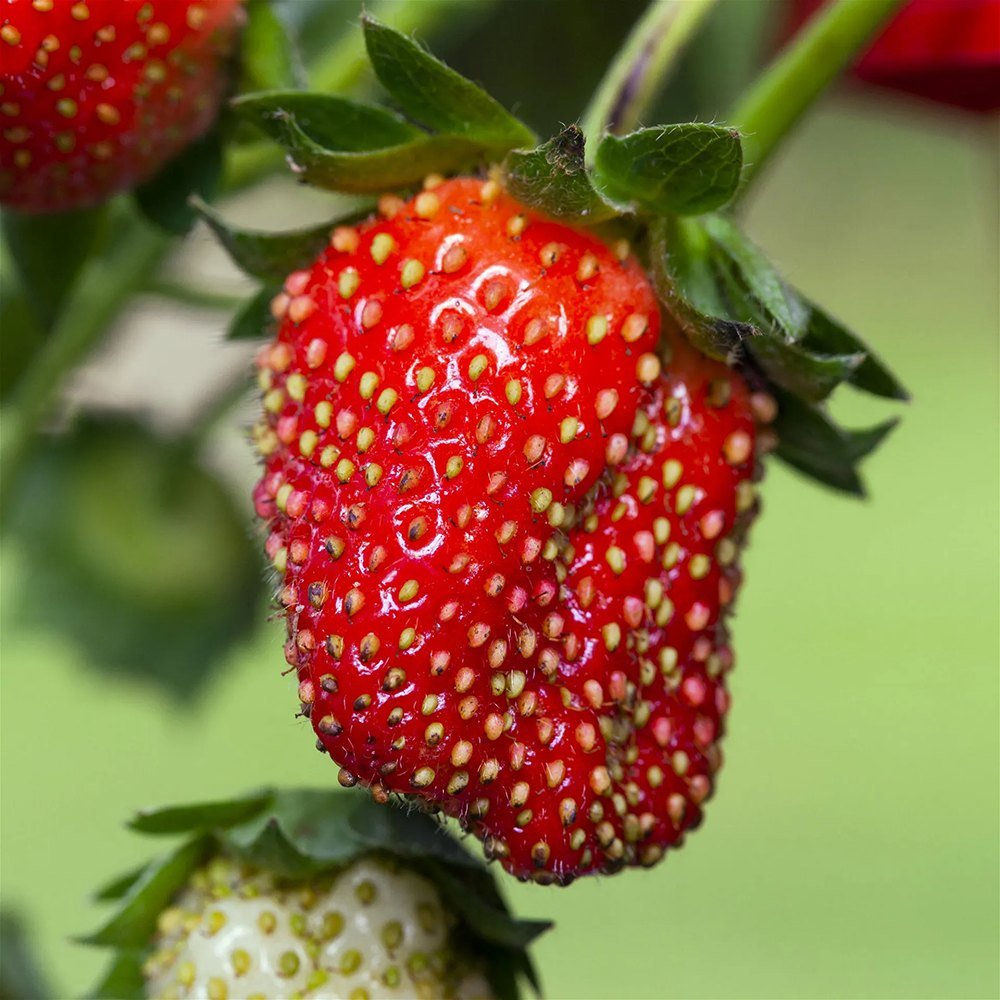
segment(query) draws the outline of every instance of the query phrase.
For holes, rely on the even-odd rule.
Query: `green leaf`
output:
[[[778,390],[774,392],[779,404],[779,413],[774,425],[778,438],[777,455],[790,465],[809,476],[833,488],[858,496],[865,496],[864,485],[857,469],[858,463],[881,443],[899,421],[894,418],[867,429],[850,430],[839,427],[823,409],[799,399],[790,393]]]
[[[288,152],[292,167],[302,180],[317,186],[344,193],[373,194],[390,189],[407,187],[417,184],[429,173],[453,173],[472,165],[482,158],[483,151],[480,145],[464,138],[443,136],[423,136],[403,144],[365,152],[344,152],[328,150],[316,143],[292,122],[283,122],[281,143]]]
[[[212,208],[198,199],[192,199],[193,208],[208,225],[236,265],[249,274],[263,281],[280,285],[291,272],[311,264],[329,243],[331,230],[344,219],[335,219],[304,229],[275,233],[240,228],[228,222]]]
[[[304,71],[284,24],[275,12],[269,0],[252,0],[247,6],[246,23],[242,32],[241,51],[243,82],[242,90],[257,91],[289,88],[305,84]]]
[[[578,126],[572,124],[547,142],[529,151],[515,150],[509,153],[504,162],[505,185],[509,193],[519,201],[554,219],[567,222],[594,224],[619,215],[618,209],[609,203],[594,189],[584,165],[584,134]]]
[[[495,156],[518,146],[533,146],[536,140],[532,132],[484,91],[425,51],[416,41],[366,15],[362,20],[368,54],[378,79],[410,118],[444,134],[467,137]]]
[[[861,339],[816,305],[812,305],[805,337],[801,345],[815,351],[864,353],[865,357],[861,364],[853,371],[848,381],[859,389],[881,397],[905,401],[910,398],[907,391],[888,368]]]
[[[687,224],[685,220],[666,218],[655,222],[650,231],[650,265],[654,286],[658,296],[688,339],[705,354],[718,360],[729,361],[745,342],[758,334],[753,325],[724,318],[722,298],[707,265],[707,251],[702,230]]]
[[[131,829],[148,834],[173,834],[212,830],[231,826],[245,821],[262,811],[273,801],[274,794],[271,790],[265,789],[232,799],[183,805],[139,811],[127,824]]]
[[[125,895],[117,912],[99,930],[77,940],[86,944],[139,949],[147,946],[155,930],[157,917],[209,853],[211,841],[202,837],[184,843],[170,854],[152,862]]]
[[[226,340],[245,340],[270,339],[276,331],[277,325],[270,308],[271,301],[278,293],[279,289],[273,286],[265,286],[249,299],[238,309],[229,325],[226,336]]]
[[[730,219],[720,215],[712,215],[703,220],[704,227],[714,245],[729,259],[736,271],[738,279],[761,308],[776,322],[787,337],[798,341],[804,334],[809,320],[809,310],[785,283],[781,276],[766,257]]]
[[[97,248],[106,229],[107,206],[60,214],[26,215],[5,209],[0,213],[4,239],[20,278],[24,304],[29,307],[40,328],[45,331],[53,325],[91,252]],[[6,367],[6,344],[9,319],[5,314],[4,330]],[[8,313],[6,281],[4,281],[4,313]]]
[[[238,97],[232,103],[233,109],[242,117],[288,149],[295,143],[289,137],[289,127],[293,126],[314,144],[329,151],[352,152],[369,151],[403,145],[426,134],[386,109],[353,101],[336,95],[280,90]]]
[[[136,189],[135,196],[139,208],[152,222],[169,233],[180,235],[186,233],[195,220],[196,214],[190,203],[191,195],[210,200],[216,193],[221,175],[223,162],[222,144],[218,129],[214,129],[194,142],[167,164],[151,179]]]
[[[645,128],[621,137],[607,134],[601,141],[594,156],[595,184],[612,201],[656,213],[698,214],[719,208],[730,200],[738,188],[742,163],[742,152],[739,134],[735,129],[700,123]]]
[[[143,973],[143,954],[134,950],[118,952],[99,982],[87,995],[94,1000],[146,1000],[146,979]]]
[[[181,700],[193,699],[219,670],[220,657],[252,632],[266,598],[260,556],[246,529],[245,515],[225,486],[193,457],[186,441],[166,438],[128,419],[84,417],[66,433],[34,449],[11,496],[9,516],[4,519],[6,538],[31,555],[33,571],[23,577],[12,612],[30,627],[38,626],[68,637],[86,656],[87,663],[119,682],[154,684]]]

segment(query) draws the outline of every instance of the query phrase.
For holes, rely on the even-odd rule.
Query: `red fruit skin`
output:
[[[898,12],[857,63],[854,74],[865,81],[956,107],[981,112],[1000,110],[1000,0],[910,0]],[[793,9],[793,29],[801,26],[822,4],[822,0],[796,0]]]
[[[143,182],[211,125],[226,85],[226,61],[243,18],[240,0],[0,0],[0,202],[26,213],[45,213],[84,208]]]
[[[391,218],[335,233],[333,247],[310,270],[293,274],[273,305],[281,330],[259,357],[266,416],[254,433],[266,465],[254,502],[271,529],[266,548],[284,579],[280,597],[288,621],[287,659],[298,671],[301,706],[348,785],[362,782],[379,798],[393,792],[412,796],[459,819],[516,876],[548,883],[653,860],[697,821],[718,759],[714,746],[726,700],[720,681],[730,662],[719,613],[735,591],[734,571],[714,563],[697,580],[684,578],[693,554],[712,551],[737,528],[737,488],[753,474],[753,428],[744,386],[735,375],[679,346],[677,373],[663,380],[654,354],[660,316],[650,285],[634,260],[621,260],[592,236],[537,218],[489,183],[457,178],[417,197]],[[625,518],[616,510],[647,473],[661,476],[665,452],[679,455],[686,472]],[[659,626],[643,595],[650,575],[674,589],[679,612]],[[653,530],[654,510],[666,517],[671,537],[636,555],[635,534]],[[605,551],[619,535],[628,559],[620,576],[609,569]],[[719,510],[723,521],[710,542],[698,542],[698,519]],[[706,410],[706,385],[726,383],[728,405]],[[746,435],[735,465],[720,450],[735,431]],[[608,650],[601,628],[618,621],[623,635],[617,650]],[[675,648],[678,662],[649,680],[648,660],[669,662]],[[598,598],[579,597],[586,574]],[[649,408],[653,437],[635,414]],[[675,397],[667,424],[663,396]],[[611,467],[624,476],[612,490]]]

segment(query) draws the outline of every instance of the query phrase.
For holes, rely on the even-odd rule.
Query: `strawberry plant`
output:
[[[273,651],[299,731],[339,767],[321,791],[264,790],[238,799],[139,813],[136,831],[177,838],[171,851],[99,893],[115,912],[87,941],[116,953],[96,996],[518,996],[519,983],[539,984],[525,948],[546,924],[512,917],[497,886],[509,878],[550,886],[656,865],[702,824],[722,768],[742,560],[772,461],[844,496],[865,496],[862,463],[891,433],[897,418],[858,427],[840,418],[847,393],[902,402],[908,393],[876,351],[778,270],[743,227],[743,199],[787,134],[901,5],[897,0],[837,0],[804,27],[729,107],[713,119],[649,124],[657,96],[715,6],[712,0],[654,2],[636,23],[577,120],[540,132],[414,37],[462,30],[446,0],[378,5],[357,20],[328,3],[3,0],[0,189],[3,212],[3,434],[0,466],[5,540],[30,555],[31,571],[17,593],[19,617],[67,638],[91,665],[192,702],[271,608],[286,632]],[[124,307],[152,295],[213,311],[237,361],[183,417],[71,402]],[[309,223],[275,232],[242,223],[227,197],[285,178],[317,191]],[[207,231],[255,287],[237,299],[208,274],[177,279],[176,261],[193,253]],[[242,427],[236,410],[254,392],[256,417],[249,429],[257,482],[223,472],[209,434]],[[265,739],[241,713],[238,736]],[[202,355],[179,345],[193,377]]]

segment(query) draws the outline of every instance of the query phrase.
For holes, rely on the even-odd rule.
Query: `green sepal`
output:
[[[19,279],[24,302],[43,333],[54,324],[82,269],[107,230],[107,204],[96,207],[67,213],[30,215],[3,209],[0,213],[4,241]],[[15,314],[8,315],[8,296],[14,294],[4,278],[4,367],[8,364],[7,341],[12,337],[17,318]]]
[[[481,145],[467,138],[418,133],[416,137],[401,144],[360,151],[344,151],[326,148],[308,135],[291,115],[283,112],[270,119],[267,131],[286,149],[292,170],[305,182],[334,191],[358,194],[376,194],[388,189],[409,187],[417,184],[431,172],[452,173],[472,165],[484,158],[485,152]]]
[[[354,101],[336,95],[287,90],[276,90],[239,96],[230,103],[234,111],[291,151],[295,140],[289,138],[288,127],[292,125],[316,146],[332,151],[345,152],[363,152],[403,145],[426,134],[389,110],[377,106]]]
[[[777,335],[756,336],[747,342],[749,353],[770,382],[807,401],[819,402],[825,399],[841,384],[850,380],[867,356],[863,353],[844,355],[824,355],[809,351],[800,344],[787,342]]]
[[[305,879],[314,876],[323,870],[325,863],[300,852],[285,831],[280,819],[272,814],[248,821],[245,825],[227,831],[224,841],[228,848],[244,861],[272,871],[283,877],[293,879]]]
[[[171,853],[151,862],[121,900],[119,907],[112,917],[95,932],[77,939],[80,943],[107,946],[123,949],[142,949],[148,945],[155,931],[157,917],[169,904],[178,890],[211,852],[212,844],[210,838],[202,836],[185,842]]]
[[[702,223],[713,245],[734,267],[739,280],[756,302],[773,320],[788,339],[799,340],[805,333],[809,318],[809,309],[789,287],[766,257],[731,220],[720,214],[705,217]],[[770,325],[765,321],[762,326]]]
[[[862,458],[876,448],[898,421],[890,420],[866,430],[841,429],[820,405],[839,385],[847,383],[882,396],[905,399],[905,391],[879,360],[874,358],[860,340],[798,294],[730,220],[715,217],[692,219],[668,217],[654,221],[649,234],[650,268],[658,295],[683,332],[702,352],[731,364],[742,364],[754,370],[750,378],[764,379],[780,405],[774,428],[779,439],[776,454],[793,467],[831,487],[857,496],[865,493],[857,467]]]
[[[495,944],[512,949],[523,949],[552,926],[552,922],[544,920],[522,920],[512,919],[496,889],[492,877],[477,863],[464,865],[468,870],[449,868],[445,863],[435,862],[433,868],[435,882],[446,897],[452,900],[470,926],[478,935]],[[448,835],[441,833],[442,839]]]
[[[468,138],[491,156],[499,156],[516,147],[535,145],[536,139],[530,129],[507,111],[491,96],[429,53],[410,37],[383,24],[366,14],[362,19],[366,48],[377,78],[407,116],[440,133]]]
[[[778,437],[777,454],[791,466],[831,488],[857,496],[864,496],[866,491],[857,467],[861,460],[877,448],[897,424],[899,419],[893,418],[867,429],[851,430],[838,426],[826,411],[782,390],[775,390],[774,394],[779,404],[778,417],[773,425]]]
[[[234,314],[227,330],[226,339],[235,341],[265,339],[270,339],[275,333],[277,324],[270,307],[272,299],[278,294],[279,288],[267,284],[247,300]]]
[[[742,164],[742,148],[738,130],[704,123],[689,123],[645,128],[623,136],[607,135],[599,142],[594,159],[594,182],[607,198],[623,206],[633,206],[652,213],[700,214],[720,207],[730,200],[738,189]]]
[[[568,223],[598,223],[621,214],[619,209],[608,201],[594,188],[584,162],[585,137],[578,125],[570,125],[550,140],[531,150],[512,150],[503,163],[505,189],[517,200],[551,218]]]
[[[275,794],[270,790],[264,789],[237,798],[193,805],[181,805],[139,811],[128,821],[127,827],[140,833],[162,835],[173,835],[233,826],[255,815],[272,803]]]
[[[905,388],[888,368],[860,338],[815,304],[807,302],[811,310],[805,335],[801,342],[802,346],[811,350],[844,353],[863,353],[866,357],[851,374],[848,381],[858,389],[880,397],[907,402],[911,397]]]
[[[759,334],[752,324],[728,318],[724,314],[724,301],[703,248],[704,235],[702,230],[686,225],[685,220],[665,216],[651,226],[649,241],[651,274],[657,295],[689,341],[703,353],[717,360],[729,362],[742,350],[744,342]]]
[[[221,178],[223,163],[223,146],[220,129],[216,127],[190,144],[177,156],[170,161],[152,178],[135,189],[134,196],[140,211],[152,222],[172,235],[184,235],[197,218],[191,203],[192,196],[210,200],[217,192]]]
[[[309,228],[275,233],[241,228],[229,223],[216,211],[199,199],[192,199],[193,208],[211,229],[234,263],[245,272],[263,281],[280,285],[291,272],[310,265],[329,243],[331,230],[344,219],[338,218]],[[356,221],[358,216],[353,214],[350,221]]]
[[[424,814],[411,815],[400,810],[375,807],[374,803],[365,803],[353,811],[348,820],[350,828],[359,844],[382,850],[390,848],[401,856],[417,859],[431,859],[451,868],[481,870],[481,863],[451,837],[435,819]]]
[[[95,890],[91,897],[96,901],[103,902],[109,902],[121,899],[142,875],[147,867],[144,865],[124,874],[117,876]]]
[[[249,0],[246,9],[246,22],[242,32],[241,49],[242,91],[258,91],[301,86],[306,83],[304,69],[287,30],[269,0]]]
[[[749,355],[770,382],[805,400],[819,402],[827,398],[837,387],[850,379],[867,356],[863,353],[836,355],[811,351],[795,340],[784,325],[778,323],[743,280],[733,272],[737,265],[729,258],[719,259],[716,248],[715,270],[726,298],[725,314],[747,321],[756,329],[757,335],[747,339],[746,346]],[[798,297],[785,285],[784,297],[790,300]],[[797,303],[793,308],[795,313],[803,311]],[[777,283],[784,284],[775,272]]]

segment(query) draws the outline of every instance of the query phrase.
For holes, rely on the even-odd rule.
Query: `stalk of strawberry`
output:
[[[533,149],[522,126],[484,94],[404,38],[369,20],[365,27],[373,68],[410,120],[327,96],[278,93],[243,99],[240,110],[280,141],[306,181],[358,193],[416,186],[426,172],[467,172],[451,181],[433,175],[413,197],[383,196],[380,216],[332,228],[327,248],[324,229],[275,237],[235,230],[210,213],[206,216],[238,262],[269,284],[285,278],[268,306],[278,335],[258,356],[265,415],[253,434],[266,468],[255,495],[288,624],[287,660],[297,671],[301,706],[347,785],[364,784],[376,798],[405,794],[455,817],[514,875],[548,883],[655,861],[698,823],[721,760],[718,744],[728,703],[724,680],[732,661],[725,621],[739,583],[737,557],[753,512],[758,452],[775,437],[757,425],[776,420],[778,456],[830,486],[859,492],[858,464],[890,427],[850,432],[833,423],[822,402],[842,382],[884,396],[901,396],[899,384],[857,338],[792,290],[719,209],[741,182],[740,135],[730,128],[692,124],[599,138],[589,158],[575,127]],[[469,166],[502,157],[502,170],[468,175]],[[667,336],[654,352],[662,308]]]
[[[90,206],[147,179],[211,125],[226,85],[225,63],[242,19],[241,0],[4,0],[0,8],[0,50],[4,55],[0,87],[0,201],[11,208],[28,213],[57,212]]]
[[[151,997],[198,998],[300,997],[315,1000],[355,1000],[359,997],[408,996],[461,1000],[517,999],[521,977],[538,988],[526,947],[548,924],[513,919],[488,872],[426,816],[393,811],[389,816],[369,801],[323,792],[265,789],[242,798],[138,813],[130,825],[139,832],[182,838],[170,853],[102,889],[97,898],[115,903],[115,913],[85,942],[115,949],[115,961],[93,995],[123,1000]]]

